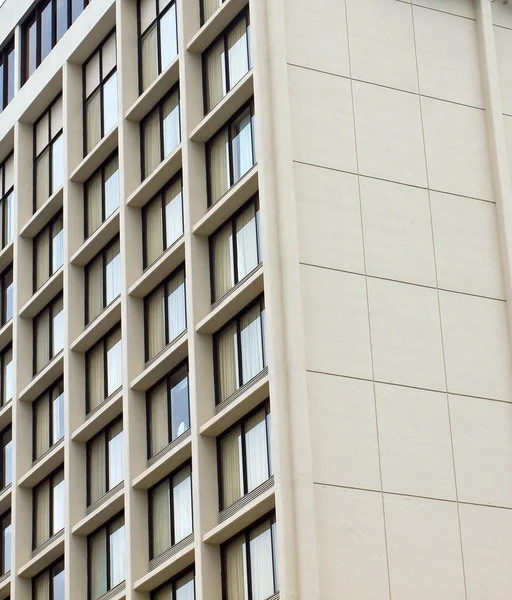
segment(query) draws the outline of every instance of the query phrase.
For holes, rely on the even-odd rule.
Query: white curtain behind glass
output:
[[[238,361],[237,335],[236,330],[236,324],[232,324],[217,337],[217,362],[219,393],[220,396],[219,401],[224,400],[237,390],[239,386]]]
[[[252,138],[251,118],[249,110],[233,123],[232,129],[233,169],[233,183],[239,180],[253,165]]]
[[[153,544],[152,553],[153,557],[159,556],[163,552],[171,546],[170,500],[169,482],[166,480],[153,489],[151,493],[152,507],[152,534]]]
[[[87,283],[88,305],[88,317],[89,321],[93,320],[103,310],[103,261],[101,256],[99,256],[87,267]]]
[[[157,37],[157,29],[156,24],[144,35],[141,43],[142,65],[142,85],[143,91],[147,89],[151,83],[155,80],[158,75],[158,60]]]
[[[212,142],[209,147],[209,174],[210,184],[211,202],[214,203],[229,189],[230,183],[229,149],[228,142],[228,133],[226,129],[218,135]]]
[[[158,197],[148,205],[144,213],[145,235],[146,267],[151,264],[163,253],[163,235],[161,199]]]
[[[105,397],[104,388],[104,375],[103,352],[103,346],[100,342],[95,348],[91,350],[88,356],[88,371],[87,375],[88,379],[89,399],[89,410],[92,410],[98,406]]]
[[[241,427],[237,426],[231,431],[222,437],[220,443],[222,484],[222,509],[229,507],[241,497],[243,493],[242,447],[241,431]]]
[[[123,518],[113,524],[110,536],[110,583],[112,588],[125,580],[125,542],[124,519]]]
[[[261,410],[248,419],[245,425],[245,436],[247,471],[247,492],[251,491],[269,478],[267,444],[267,429],[265,415],[265,410]]]
[[[36,320],[36,337],[37,341],[36,352],[36,370],[38,371],[48,363],[50,356],[49,357],[50,332],[49,313],[48,309]]]
[[[168,283],[168,295],[167,299],[168,311],[169,333],[168,339],[169,343],[185,330],[186,326],[185,286],[185,274],[182,270]]]
[[[205,63],[207,82],[207,111],[212,110],[225,95],[227,91],[227,86],[225,66],[225,62],[224,39],[221,39],[217,44],[210,49],[206,55],[206,65]]]
[[[5,239],[6,244],[10,243],[13,238],[14,214],[13,209],[14,211],[14,192],[12,192],[7,198],[6,222],[5,227],[6,225],[6,241]]]
[[[254,306],[241,317],[240,324],[242,355],[242,375],[244,383],[250,380],[263,369],[263,351],[262,336],[260,314],[260,306],[258,304]]]
[[[232,233],[233,233],[232,224],[230,222],[218,232],[213,239],[212,249],[213,251],[214,284],[215,301],[220,298],[234,286],[235,282]]]
[[[86,186],[87,224],[87,232],[89,236],[99,227],[102,221],[102,189],[101,174],[96,174],[89,182]]]
[[[163,137],[164,141],[163,156],[164,158],[168,156],[180,142],[181,138],[180,133],[180,116],[179,97],[177,92],[174,92],[167,101],[166,100],[163,106]]]
[[[270,529],[270,522],[268,521],[253,529],[250,533],[250,548],[252,595],[252,600],[265,600],[274,593],[274,585],[271,536]]]
[[[245,535],[242,535],[227,545],[224,550],[225,570],[226,600],[248,600],[248,590],[246,574],[247,572]]]
[[[165,308],[164,289],[162,286],[148,298],[146,306],[147,314],[147,328],[148,358],[153,358],[165,346]]]
[[[109,489],[111,489],[123,480],[124,476],[124,464],[123,441],[123,437],[122,422],[118,422],[110,429],[110,438],[108,442],[109,454]]]
[[[39,546],[47,540],[50,536],[50,485],[48,480],[34,491],[35,517],[36,521],[35,526],[35,543],[36,547]]]
[[[11,568],[11,547],[12,527],[11,523],[5,527],[4,534],[4,558],[4,572],[8,572]]]
[[[182,196],[182,187],[181,176],[167,189],[164,195],[165,209],[166,243],[168,249],[183,233],[183,219]]]
[[[49,249],[50,241],[50,232],[47,227],[34,241],[36,253],[36,263],[35,267],[36,271],[36,289],[39,289],[48,278],[49,276],[49,259],[50,253]]]
[[[49,148],[37,159],[36,166],[36,209],[40,208],[49,197],[49,177],[50,173],[49,154]]]
[[[144,173],[146,178],[157,166],[161,160],[160,137],[160,123],[158,110],[154,110],[144,123],[143,127],[144,149]]]
[[[106,462],[105,435],[100,435],[90,442],[88,448],[88,453],[89,467],[88,471],[89,483],[89,503],[92,504],[100,498],[106,493]]]
[[[237,264],[238,268],[238,282],[242,279],[258,265],[258,250],[256,220],[256,212],[255,205],[251,205],[237,218],[236,223]]]
[[[106,530],[103,529],[92,537],[89,549],[90,571],[91,575],[89,580],[91,600],[96,600],[107,592],[107,547],[106,549],[107,538]]]
[[[101,103],[100,90],[99,88],[87,102],[86,107],[86,123],[87,127],[86,144],[86,153],[90,152],[100,140],[101,136]]]
[[[246,21],[245,18],[238,22],[228,34],[228,54],[229,74],[230,88],[233,88],[237,83],[249,71],[249,64],[247,46]]]
[[[192,500],[191,477],[190,467],[186,467],[177,473],[172,479],[174,507],[174,530],[175,536],[174,543],[177,543],[193,532],[192,520]]]
[[[35,438],[35,457],[38,458],[49,448],[49,395],[47,394],[36,403],[34,416],[36,433]]]
[[[34,580],[33,593],[34,591],[33,600],[49,600],[50,591],[49,590],[50,576],[49,571],[45,571]]]
[[[152,391],[148,399],[150,406],[150,454],[153,456],[166,447],[169,442],[168,435],[168,426],[167,391],[167,384],[164,382]]]

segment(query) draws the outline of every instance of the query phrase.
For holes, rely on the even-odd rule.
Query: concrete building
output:
[[[0,599],[32,600],[506,600],[512,588],[512,5],[495,0],[4,0],[0,16]]]

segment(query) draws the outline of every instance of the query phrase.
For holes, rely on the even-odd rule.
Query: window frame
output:
[[[118,188],[118,207],[106,218],[106,200],[105,187],[106,185],[105,172],[108,165],[117,158],[118,162],[117,171],[115,172],[119,173],[119,161],[118,150],[116,149],[111,153],[83,184],[84,202],[84,242],[88,239],[109,219],[119,210],[120,203],[119,192]],[[91,182],[98,174],[99,172],[101,179],[101,203],[102,217],[101,224],[92,232],[88,233],[88,205],[89,201],[88,196],[88,187]]]
[[[54,447],[57,446],[64,437],[65,434],[55,442],[51,443],[53,439],[53,416],[54,418],[53,409],[52,392],[57,389],[62,385],[62,394],[64,397],[64,383],[62,375],[54,382],[41,394],[36,398],[32,404],[32,459],[33,463],[39,460]],[[48,448],[38,457],[36,457],[37,437],[37,425],[36,416],[37,404],[41,402],[48,395],[48,413],[49,425],[48,429],[49,441]],[[64,403],[63,410],[65,410],[65,401]]]
[[[10,39],[5,43],[0,51],[0,64],[3,68],[2,75],[2,97],[0,97],[0,113],[4,110],[13,99],[16,93],[15,80],[16,64],[15,39],[13,34]],[[9,99],[9,81],[12,77],[12,97]],[[12,73],[9,67],[9,61],[11,54],[13,58]]]
[[[54,316],[54,306],[61,298],[63,303],[62,312],[64,312],[64,305],[63,292],[60,292],[50,300],[33,319],[33,375],[35,375],[41,371],[57,357],[64,349],[59,350],[55,355],[52,355],[52,350],[54,339],[54,330],[53,326]],[[48,310],[49,318],[49,361],[38,370],[37,369],[37,321],[46,310]]]
[[[61,464],[42,480],[35,485],[32,490],[32,550],[35,550],[59,533],[65,530],[65,525],[57,531],[54,531],[54,491],[56,486],[54,486],[53,482],[57,474],[61,472],[63,477],[62,482],[65,486],[66,481],[64,471],[64,465]],[[40,544],[36,546],[36,538],[37,522],[36,517],[37,513],[36,498],[36,491],[48,482],[50,483],[49,506],[49,528],[50,534],[48,538]]]
[[[0,578],[7,574],[12,570],[12,512],[10,508],[0,515],[0,573],[1,571]],[[11,546],[9,554],[10,555],[11,567],[10,569],[4,571],[5,559],[6,552],[4,544],[5,534],[7,527],[11,527]],[[9,521],[8,525],[4,525],[7,517]]]
[[[11,359],[10,364],[14,363],[13,362],[13,351],[12,342],[4,347],[0,352],[0,408],[7,406],[14,399],[12,398],[7,401],[4,397],[4,391],[6,387],[6,382],[5,375],[6,365],[5,358],[8,352],[11,352]]]
[[[187,567],[180,572],[175,575],[161,584],[150,592],[150,600],[155,600],[156,595],[166,588],[171,586],[171,592],[172,600],[176,600],[176,586],[177,582],[188,574],[192,574],[194,583],[194,600],[196,600],[196,578],[195,565]]]
[[[46,282],[50,279],[62,268],[64,263],[57,268],[54,272],[51,272],[53,265],[53,238],[54,240],[53,232],[55,225],[61,218],[62,222],[61,232],[64,230],[63,211],[59,210],[52,218],[38,233],[33,240],[32,262],[33,266],[32,273],[32,282],[33,294],[44,286]],[[48,276],[38,289],[37,284],[37,240],[47,231],[49,231],[49,245],[48,268]]]
[[[33,576],[31,580],[32,598],[36,598],[36,582],[38,578],[42,576],[47,572],[49,573],[49,599],[52,600],[54,599],[54,577],[60,573],[65,571],[65,565],[64,556],[61,556],[47,567],[40,571],[35,575]],[[56,569],[62,564],[62,569],[55,574]]]
[[[14,213],[11,225],[11,238],[8,242],[7,230],[8,232],[8,209],[9,199],[11,196],[12,208],[14,211],[14,192],[15,188],[14,183],[14,172],[13,175],[13,181],[11,186],[7,189],[6,182],[6,167],[8,162],[12,157],[13,161],[13,170],[14,168],[14,151],[11,151],[2,161],[0,164],[0,208],[2,225],[0,233],[1,248],[3,249],[13,242],[14,236]]]
[[[6,463],[5,456],[7,444],[9,443],[13,444],[12,439],[12,423],[3,428],[0,434],[0,444],[1,448],[0,453],[0,475],[1,479],[0,482],[1,486],[0,490],[5,490],[8,486],[12,484],[12,445],[11,448],[11,481],[8,483],[6,483]],[[10,441],[6,443],[4,439],[7,434],[10,434]]]
[[[14,307],[12,304],[12,315],[8,319],[6,313],[7,301],[7,289],[12,285],[12,298],[14,294],[14,280],[13,263],[12,263],[0,273],[0,328],[4,326],[13,319],[14,313]],[[11,277],[11,282],[9,287],[5,285],[8,278],[9,272]]]
[[[211,18],[212,18],[215,13],[219,10],[226,1],[227,0],[220,0],[220,4],[214,12],[209,18],[205,20],[204,15],[205,12],[204,7],[204,0],[200,0],[199,5],[200,3],[200,21],[201,27]]]

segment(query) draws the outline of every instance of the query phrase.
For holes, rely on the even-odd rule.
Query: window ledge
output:
[[[126,581],[123,581],[100,597],[98,600],[126,600]],[[268,600],[273,600],[272,598]]]
[[[110,132],[103,137],[100,141],[84,158],[72,173],[70,179],[75,182],[81,183],[85,182],[110,155],[118,146],[118,126],[116,125]]]
[[[0,514],[2,514],[8,510],[11,506],[12,498],[11,500],[12,492],[12,485],[10,482],[4,489],[0,491]]]
[[[174,60],[151,84],[137,99],[127,111],[125,117],[128,120],[134,122],[140,122],[145,115],[157,104],[179,79],[179,55]]]
[[[11,594],[11,572],[10,570],[0,578],[0,598],[2,599],[9,598]]]
[[[143,298],[157,286],[166,276],[177,268],[185,259],[185,243],[183,234],[179,239],[158,258],[153,264],[146,268],[139,278],[129,289],[129,295],[134,297]]]
[[[218,302],[208,315],[200,321],[196,328],[197,332],[205,334],[212,334],[217,331],[253,300],[257,298],[264,290],[263,281],[263,268],[261,263],[240,282],[230,290]]]
[[[0,251],[0,272],[6,269],[13,261],[13,251],[14,245],[12,241],[5,247]]]
[[[73,535],[87,536],[110,519],[123,509],[124,505],[124,483],[121,481],[120,488],[114,494],[99,504],[97,508],[78,522],[72,529]]]
[[[123,395],[122,388],[119,392],[99,406],[95,412],[93,412],[89,418],[84,417],[85,421],[75,430],[71,436],[72,441],[85,443],[90,439],[116,417],[122,413]]]
[[[253,74],[251,69],[204,118],[196,128],[191,132],[190,139],[195,142],[203,143],[207,142],[229,119],[233,115],[254,95]]]
[[[215,527],[203,536],[203,542],[209,544],[221,544],[248,527],[253,523],[275,508],[275,489],[273,485],[270,489],[259,495],[253,500],[230,517]]]
[[[182,167],[182,146],[181,142],[158,166],[149,176],[145,178],[133,193],[128,197],[127,202],[128,205],[136,208],[140,208],[150,200]]]
[[[130,387],[136,391],[146,391],[172,369],[185,359],[188,354],[188,335],[186,329],[170,346],[166,348],[150,362],[146,366],[142,373],[131,382]]]
[[[194,53],[202,53],[229,24],[244,7],[248,4],[248,0],[227,0],[207,21],[190,41],[187,46],[187,50]]]
[[[64,530],[61,530],[46,542],[47,546],[34,549],[34,556],[22,567],[18,570],[17,575],[23,578],[31,578],[54,562],[58,558],[64,553]]]
[[[13,337],[13,319],[10,319],[0,330],[0,349],[5,347],[12,341]]]
[[[79,249],[72,255],[70,262],[77,266],[84,266],[120,231],[119,218],[119,209],[115,209],[117,210],[94,232],[87,238]]]
[[[196,224],[193,228],[193,234],[201,236],[209,236],[258,191],[258,165],[256,164],[217,201]]]
[[[63,206],[63,188],[61,187],[36,211],[21,230],[20,235],[21,237],[30,238],[34,238],[40,231],[57,213]]]
[[[18,480],[19,487],[32,488],[36,485],[52,472],[60,465],[64,463],[64,441],[62,438],[44,455],[34,462],[30,470]]]
[[[20,316],[26,318],[34,318],[59,292],[63,290],[63,267],[61,266],[31,297],[20,310]]]
[[[75,341],[71,345],[71,350],[75,352],[85,352],[95,344],[96,342],[121,320],[121,297],[119,296],[106,307],[94,320],[89,323],[85,329]]]
[[[6,405],[0,408],[0,430],[3,429],[12,422],[12,401],[9,401]]]
[[[64,361],[62,349],[48,364],[35,375],[30,383],[20,392],[19,397],[20,401],[32,402],[34,400],[50,386],[50,384],[63,374],[63,365]]]
[[[142,592],[147,592],[151,591],[193,564],[195,557],[195,548],[192,541],[190,544],[172,556],[160,565],[139,579],[134,584],[134,590]]]
[[[228,404],[226,408],[222,410],[203,425],[200,429],[200,434],[209,437],[216,437],[236,422],[252,409],[256,407],[269,397],[269,376],[267,372],[263,377],[254,382],[237,398]]]
[[[188,434],[184,439],[166,452],[140,475],[132,480],[132,486],[137,489],[147,490],[158,482],[167,474],[173,471],[184,462],[191,457],[191,440],[190,429],[182,435]]]

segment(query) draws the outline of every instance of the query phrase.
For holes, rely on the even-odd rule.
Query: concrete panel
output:
[[[429,8],[464,17],[475,18],[475,12],[472,0],[412,0],[412,4]]]
[[[510,57],[512,54],[512,30],[494,26],[493,29],[497,60],[501,94],[502,107],[503,113],[512,114],[512,72],[510,68]],[[512,27],[512,15],[509,7],[505,7],[510,15],[510,23]]]

